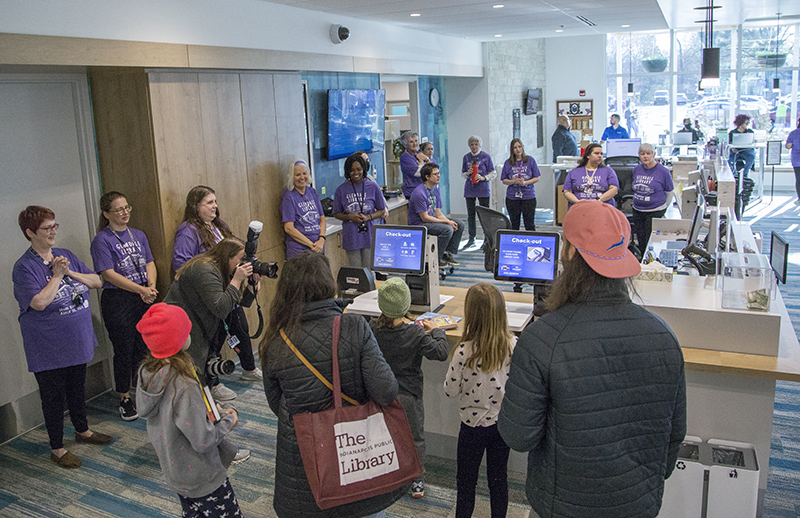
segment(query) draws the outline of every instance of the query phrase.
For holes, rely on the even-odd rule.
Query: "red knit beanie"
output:
[[[180,351],[190,333],[192,326],[190,319],[182,308],[164,303],[156,303],[148,310],[136,326],[136,329],[140,332],[145,343],[150,350],[154,358],[165,358],[173,356]]]

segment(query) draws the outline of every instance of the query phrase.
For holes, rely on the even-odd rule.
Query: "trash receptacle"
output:
[[[751,444],[713,439],[709,439],[708,444],[711,449],[711,463],[709,470],[707,509],[707,518],[727,518],[732,516],[747,517],[756,517],[759,483],[759,469],[755,449]]]
[[[681,445],[676,465],[670,477],[665,482],[665,486],[661,509],[657,518],[699,518],[702,514],[703,505],[704,475],[706,468],[701,461],[701,454],[702,440],[698,437],[686,436]]]

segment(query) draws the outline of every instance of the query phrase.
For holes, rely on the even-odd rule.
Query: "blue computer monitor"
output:
[[[427,228],[421,226],[375,225],[372,229],[372,242],[370,266],[370,270],[386,273],[409,274],[421,275],[425,272],[426,256]]]
[[[641,144],[641,139],[637,138],[635,139],[611,139],[606,142],[606,157],[630,156],[637,157],[639,148]]]
[[[535,232],[507,230],[498,230],[497,235],[497,250],[494,271],[494,278],[498,280],[525,283],[542,284],[556,279],[558,267],[560,234],[552,232]]]

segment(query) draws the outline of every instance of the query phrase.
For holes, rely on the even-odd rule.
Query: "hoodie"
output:
[[[155,449],[168,485],[181,496],[195,498],[206,496],[221,486],[227,478],[227,471],[237,451],[236,447],[227,442],[226,437],[233,427],[233,414],[224,415],[216,424],[208,420],[200,387],[197,382],[180,375],[174,376],[168,364],[154,374],[148,384],[144,381],[151,376],[140,368],[136,394],[138,414],[147,420],[148,436]]]

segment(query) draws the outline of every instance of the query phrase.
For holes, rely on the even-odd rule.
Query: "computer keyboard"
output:
[[[679,266],[679,263],[681,255],[680,250],[672,249],[662,249],[659,253],[658,261],[668,267],[674,268]]]

